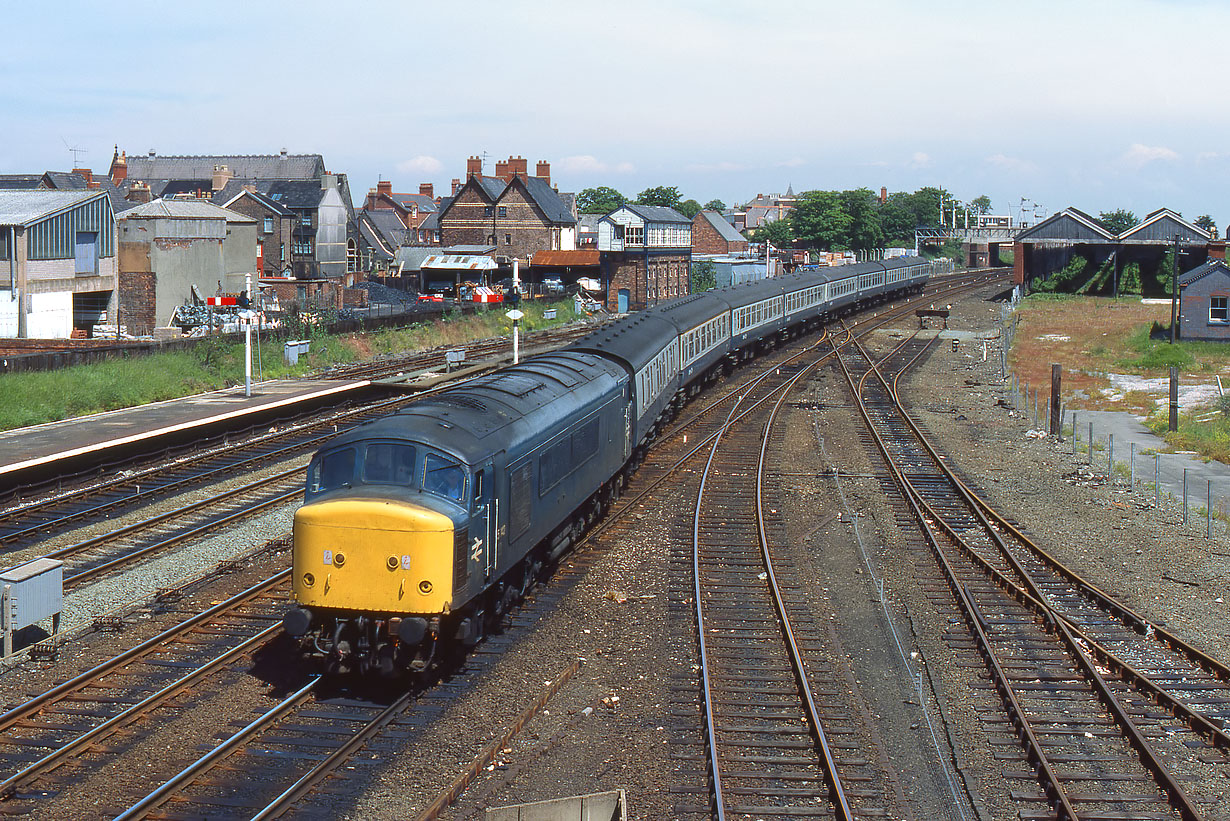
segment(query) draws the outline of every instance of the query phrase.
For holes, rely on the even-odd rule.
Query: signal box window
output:
[[[1230,310],[1228,310],[1228,296],[1212,296],[1210,304],[1210,322],[1230,322]]]

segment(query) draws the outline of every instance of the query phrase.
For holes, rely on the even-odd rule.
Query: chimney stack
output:
[[[216,193],[222,190],[232,178],[233,174],[227,165],[215,165],[213,169],[212,180],[212,191]]]
[[[392,195],[392,188],[391,181],[385,180],[379,180],[377,186],[377,195]]]
[[[495,168],[495,177],[507,184],[511,179],[509,169],[510,161],[497,161]]]
[[[139,181],[135,181],[125,198],[130,201],[143,204],[151,202],[151,191],[147,183]]]
[[[508,163],[510,176],[519,176],[524,180],[528,175],[528,161],[519,156],[515,158],[510,156]]]
[[[467,161],[467,179],[482,175],[482,159],[478,156],[470,156]]]
[[[420,183],[419,190],[419,194],[428,198],[434,198],[434,187],[432,183]]]
[[[886,203],[888,197],[888,193],[886,187],[882,186],[880,193],[880,203],[882,204]]]
[[[547,161],[537,161],[536,170],[536,176],[541,179],[543,179],[550,186],[550,165]]]
[[[85,180],[88,186],[94,182],[91,169],[85,168],[72,168],[72,173],[82,176]]]
[[[119,152],[117,147],[116,153],[113,157],[110,174],[113,184],[118,186],[126,180],[128,171],[127,169],[126,152]]]
[[[456,196],[458,191],[461,186],[461,181],[457,178],[453,178],[451,181],[451,196]]]

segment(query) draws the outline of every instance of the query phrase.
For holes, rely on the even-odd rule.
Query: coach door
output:
[[[493,462],[488,460],[475,468],[472,476],[473,496],[471,523],[471,559],[482,567],[486,581],[490,581],[497,572],[500,546],[498,541],[499,503],[493,492],[495,487]]]

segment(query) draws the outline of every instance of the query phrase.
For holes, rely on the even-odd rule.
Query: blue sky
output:
[[[1161,206],[1230,223],[1228,114],[1222,88],[1230,59],[1220,42],[1230,29],[1230,5],[1190,0],[999,3],[675,0],[496,2],[245,2],[101,4],[73,1],[9,8],[0,64],[0,174],[71,168],[70,146],[83,149],[82,164],[105,171],[115,144],[131,153],[322,153],[331,169],[347,173],[357,199],[381,177],[406,192],[429,180],[439,191],[464,173],[466,156],[485,152],[493,163],[512,154],[549,161],[562,191],[607,184],[631,196],[652,185],[676,185],[686,197],[740,202],[773,191],[886,186],[891,192],[941,184],[965,201],[986,193],[999,213],[1019,210],[1023,198],[1050,213],[1070,204],[1094,213],[1124,206],[1140,215]]]

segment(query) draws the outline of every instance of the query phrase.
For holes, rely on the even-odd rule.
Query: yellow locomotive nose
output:
[[[294,515],[293,578],[294,599],[304,607],[381,613],[429,615],[447,613],[451,607],[454,525],[446,515],[414,505],[396,501],[351,499],[313,503],[302,506]]]

